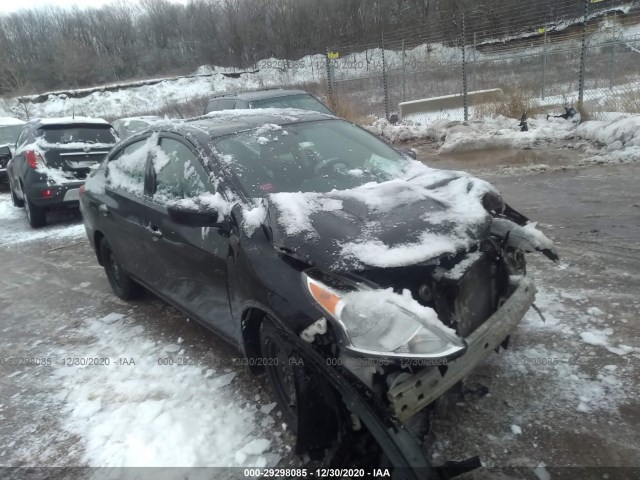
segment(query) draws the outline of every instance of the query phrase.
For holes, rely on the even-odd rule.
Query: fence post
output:
[[[402,43],[402,67],[403,75],[402,73],[403,83],[403,101],[407,101],[406,94],[406,54],[405,45],[405,41],[403,38]]]
[[[462,17],[462,63],[463,85],[463,97],[464,119],[465,123],[469,118],[468,105],[468,101],[467,94],[468,96],[467,73],[466,50],[465,51],[466,31],[465,16],[463,12]]]
[[[545,24],[544,31],[543,47],[542,68],[542,86],[541,97],[544,101],[546,92],[546,80],[547,58],[547,27]]]
[[[332,72],[330,54],[329,56],[330,51],[327,46],[325,54],[326,63],[327,85],[327,93],[329,101],[332,107],[335,108],[335,104],[334,99],[332,81]]]
[[[477,84],[477,61],[478,57],[477,44],[476,32],[474,32],[473,41],[473,58],[472,62],[473,64],[473,84],[471,88],[474,90],[478,89]]]
[[[611,51],[610,70],[610,85],[608,89],[613,90],[615,74],[615,57],[616,55],[617,39],[614,31],[612,39]]]
[[[386,71],[385,51],[384,40],[384,36],[385,35],[381,34],[382,63],[382,69],[384,95],[385,117],[388,121],[390,116],[389,113],[389,104],[388,87]]]
[[[587,24],[589,12],[589,0],[584,0],[584,14],[582,38],[579,79],[579,88],[578,105],[581,110],[583,106],[585,83],[586,68],[587,46]]]

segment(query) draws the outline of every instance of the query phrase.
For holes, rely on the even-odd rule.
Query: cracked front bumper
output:
[[[525,277],[513,278],[511,283],[513,290],[511,295],[498,310],[466,338],[468,348],[464,355],[457,359],[447,363],[444,376],[438,368],[426,368],[390,389],[387,394],[393,413],[402,421],[408,419],[438,398],[475,369],[477,365],[505,340],[520,322],[534,301],[536,290],[532,281]]]

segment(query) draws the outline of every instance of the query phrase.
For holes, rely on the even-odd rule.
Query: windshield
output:
[[[53,126],[41,127],[37,132],[37,136],[52,144],[61,144],[80,143],[89,144],[93,143],[106,144],[114,144],[116,141],[111,125],[61,125],[59,126]]]
[[[326,120],[282,126],[268,124],[254,130],[215,139],[213,147],[225,162],[229,164],[248,194],[253,197],[262,197],[269,193],[282,192],[326,192],[336,189],[342,190],[359,186],[366,183],[386,181],[403,173],[407,159],[386,144],[362,129],[342,120]]]
[[[334,114],[318,100],[311,95],[305,94],[300,94],[298,95],[285,96],[253,101],[250,104],[251,108],[290,108],[314,111],[332,115]]]
[[[0,126],[0,145],[8,144],[15,145],[18,137],[24,125],[11,125],[9,126]]]

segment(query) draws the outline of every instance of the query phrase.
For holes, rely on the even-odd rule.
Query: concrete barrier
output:
[[[463,108],[463,94],[451,95],[403,102],[399,104],[400,116],[402,119],[409,115],[440,111],[448,109]],[[467,95],[469,106],[474,105],[494,102],[502,100],[503,92],[500,88],[470,92]]]

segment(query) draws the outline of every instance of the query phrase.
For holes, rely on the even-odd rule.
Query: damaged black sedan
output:
[[[431,467],[415,434],[406,426],[439,397],[467,376],[485,356],[507,344],[510,335],[534,301],[535,287],[526,275],[525,253],[539,251],[555,261],[553,243],[522,215],[510,208],[490,184],[460,172],[434,170],[404,155],[359,127],[328,115],[299,110],[272,110],[223,112],[189,121],[161,122],[118,145],[88,180],[80,200],[87,233],[115,293],[123,299],[133,299],[142,285],[239,347],[254,374],[266,373],[288,425],[297,433],[297,452],[324,466],[387,466],[400,478],[446,478],[474,464]]]

